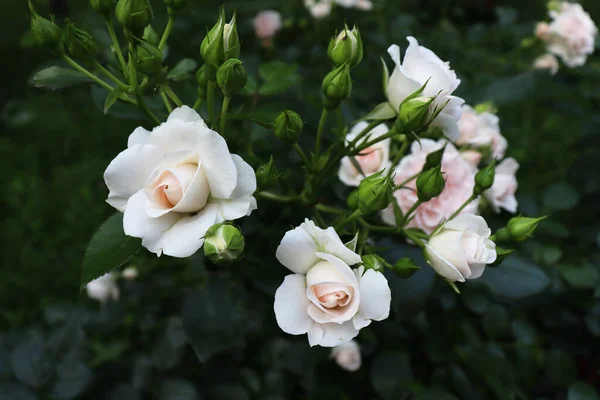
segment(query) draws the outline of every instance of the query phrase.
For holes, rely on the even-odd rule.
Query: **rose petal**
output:
[[[386,278],[382,273],[369,269],[361,276],[358,275],[362,272],[363,266],[359,270],[355,270],[359,280],[360,300],[360,305],[358,311],[358,315],[365,320],[371,320],[380,321],[385,319],[389,316],[391,300],[391,292]],[[355,325],[358,330],[360,328]]]
[[[331,323],[321,324],[314,324],[308,331],[308,339],[311,347],[317,345],[325,347],[334,347],[348,342],[358,335],[359,331],[355,329],[351,321],[349,321],[342,324]]]
[[[277,322],[280,328],[288,334],[297,335],[306,333],[311,327],[313,323],[307,313],[307,310],[310,303],[306,295],[306,279],[304,275],[296,274],[286,276],[284,280],[275,293],[274,310]]]
[[[146,130],[142,127],[137,127],[129,137],[127,147],[131,147],[135,145],[141,145],[148,144],[150,140],[151,132]]]
[[[445,136],[451,141],[454,142],[460,137],[460,132],[457,120],[451,116],[442,112],[434,119],[434,120],[431,124],[431,126],[440,128]]]
[[[237,171],[237,183],[235,188],[231,196],[234,198],[238,197],[251,196],[255,192],[257,188],[257,184],[256,175],[254,169],[237,154],[231,154],[234,163]]]
[[[196,111],[189,107],[184,105],[184,106],[174,109],[169,116],[167,121],[178,120],[185,122],[190,122],[192,123],[197,122],[201,122],[206,127],[202,118]]]
[[[430,245],[426,245],[426,250],[429,263],[436,272],[440,275],[452,282],[456,281],[465,282],[465,277],[452,264],[436,253],[436,252]]]
[[[306,274],[310,269],[319,259],[316,254],[317,245],[312,237],[301,225],[290,231],[286,232],[281,242],[276,251],[276,257],[279,262],[296,274]]]
[[[143,187],[146,181],[146,175],[149,168],[161,157],[163,153],[158,147],[150,145],[135,145],[125,150],[115,157],[107,168],[104,174],[104,180],[110,192],[107,201],[110,205],[123,212],[130,197]]]
[[[190,257],[200,249],[204,243],[204,236],[209,228],[217,222],[217,206],[209,204],[196,214],[189,215],[181,218],[169,229],[163,233],[159,241],[159,244],[166,255],[182,258]]]
[[[454,230],[459,231],[472,230],[478,233],[481,237],[487,238],[491,235],[491,231],[488,226],[484,218],[480,216],[471,214],[461,214],[449,221],[445,224],[444,229]]]
[[[226,142],[218,133],[208,129],[203,129],[199,135],[197,151],[199,152],[201,161],[211,189],[211,195],[216,198],[220,198],[225,199],[231,196],[238,183],[238,173],[232,156],[229,152]],[[243,173],[246,168],[242,167]]]
[[[249,215],[257,208],[257,204],[255,198],[250,196],[246,196],[227,200],[229,199],[214,199],[210,202],[218,206],[218,212],[221,218],[224,220],[232,221]]]

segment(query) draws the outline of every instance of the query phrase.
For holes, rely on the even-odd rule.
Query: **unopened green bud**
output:
[[[350,210],[354,211],[358,209],[358,188],[352,191],[348,196],[346,202],[347,205]]]
[[[256,170],[256,175],[258,186],[262,188],[266,188],[270,186],[275,183],[278,179],[280,175],[274,163],[273,155],[271,156],[269,161],[267,164],[263,164]]]
[[[225,23],[225,13],[224,8],[221,8],[218,21],[202,41],[200,50],[202,57],[207,64],[216,70],[225,61],[231,58],[238,58],[240,53],[240,42],[237,30],[236,14],[229,23]]]
[[[361,257],[363,265],[367,270],[370,269],[383,273],[385,269],[385,267],[388,263],[381,257],[375,254],[369,254]]]
[[[413,259],[409,258],[400,258],[392,267],[392,269],[396,275],[404,279],[410,278],[416,271],[421,268],[415,264]]]
[[[173,10],[180,10],[186,7],[190,4],[190,0],[163,0],[165,4],[166,5]]]
[[[61,34],[61,29],[54,23],[53,19],[49,20],[37,14],[30,0],[29,2],[29,6],[31,14],[31,31],[37,44],[40,46],[56,47],[60,43],[62,35]]]
[[[147,75],[155,75],[163,71],[162,62],[162,52],[155,46],[143,40],[136,39],[137,44],[136,53],[136,69],[140,72]]]
[[[432,152],[427,155],[425,164],[423,168],[422,167],[422,171],[426,171],[433,168],[437,167],[441,165],[443,159],[443,155],[446,147],[445,143],[444,146],[438,150]]]
[[[347,27],[334,38],[331,41],[328,48],[328,55],[335,65],[341,65],[348,62],[351,67],[359,64],[363,57],[363,46],[361,37],[358,28],[355,26],[351,31]]]
[[[303,130],[303,122],[301,117],[295,112],[290,110],[286,110],[278,114],[274,120],[273,129],[276,137],[291,144],[296,143]]]
[[[225,96],[230,97],[239,92],[247,83],[247,74],[240,60],[236,59],[229,59],[222,64],[217,71],[217,82],[222,91]]]
[[[384,170],[369,176],[362,180],[358,188],[358,208],[362,214],[368,214],[385,209],[393,201],[393,183],[391,178],[388,174],[384,174]]]
[[[445,181],[440,166],[428,170],[420,173],[416,181],[417,191],[417,195],[420,201],[426,202],[438,196],[443,192],[445,185]]]
[[[245,245],[245,240],[240,231],[235,226],[221,224],[211,227],[205,236],[204,250],[205,256],[215,263],[228,263],[241,257],[243,253]]]
[[[117,20],[121,26],[130,30],[135,36],[142,36],[145,28],[152,22],[153,16],[153,10],[149,0],[118,0],[115,13]]]
[[[348,63],[341,65],[326,75],[323,81],[322,88],[325,97],[324,102],[324,106],[329,109],[335,109],[345,100],[350,96],[352,88],[352,82],[350,74],[350,67]]]
[[[400,106],[399,115],[396,122],[395,128],[400,132],[405,133],[418,131],[426,127],[430,120],[430,107],[434,100],[434,98],[428,97],[416,97],[405,102]]]
[[[492,187],[494,183],[495,177],[495,168],[496,164],[495,159],[493,162],[484,168],[477,172],[475,176],[475,183],[474,192],[477,196],[481,194]]]
[[[160,42],[160,38],[158,34],[151,25],[149,25],[144,29],[144,33],[142,38],[147,42],[155,46],[158,46]]]
[[[240,41],[237,29],[237,22],[236,15],[235,12],[232,19],[228,24],[224,24],[223,37],[224,61],[232,58],[238,58],[240,54],[241,50]]]
[[[69,52],[74,58],[89,61],[94,59],[97,52],[96,44],[92,36],[87,32],[76,27],[71,21],[67,20],[65,34],[63,39]]]
[[[539,223],[546,218],[546,216],[538,218],[518,217],[514,217],[510,219],[506,227],[513,240],[520,242],[532,237]]]
[[[111,16],[115,10],[115,5],[114,0],[90,0],[90,5],[93,10],[101,15],[106,18]]]

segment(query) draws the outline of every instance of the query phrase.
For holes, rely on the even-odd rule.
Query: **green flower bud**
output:
[[[174,10],[180,10],[186,7],[190,4],[190,0],[163,0],[165,4],[166,5],[170,8]]]
[[[347,205],[350,210],[354,211],[358,209],[358,189],[354,189],[348,196],[346,202]]]
[[[263,164],[256,170],[256,175],[258,186],[262,188],[266,188],[277,182],[280,175],[274,163],[273,155],[271,156],[269,161],[267,164]]]
[[[225,12],[223,7],[220,11],[219,19],[213,28],[208,33],[202,42],[200,50],[202,57],[206,63],[216,70],[226,60],[232,58],[238,58],[240,53],[240,42],[237,30],[236,16],[235,13],[229,24],[225,23]]]
[[[490,164],[476,173],[475,178],[475,182],[474,193],[479,195],[492,187],[495,179],[495,168],[496,164],[495,160]]]
[[[149,0],[118,0],[115,13],[117,20],[121,26],[130,30],[135,36],[142,36],[145,28],[147,26],[152,22],[153,16],[153,10]]]
[[[514,217],[510,219],[506,227],[513,240],[520,242],[524,241],[533,236],[533,232],[534,233],[539,223],[546,218],[546,216],[538,218],[518,217]]]
[[[90,4],[92,9],[96,12],[100,14],[105,18],[110,17],[115,10],[115,5],[114,0],[90,0]]]
[[[236,59],[229,59],[222,64],[217,71],[217,82],[222,91],[225,96],[230,97],[239,92],[247,83],[247,74],[240,60]]]
[[[143,36],[142,39],[148,43],[149,43],[155,46],[158,46],[160,42],[160,38],[159,36],[152,26],[153,25],[148,25],[144,30]]]
[[[54,23],[53,19],[49,20],[39,15],[35,10],[30,0],[29,2],[29,6],[31,14],[31,30],[35,40],[40,46],[56,47],[61,42],[61,29]]]
[[[235,226],[220,224],[212,227],[207,232],[205,236],[204,251],[206,257],[207,257],[213,262],[218,264],[231,262],[241,257],[243,253],[245,245],[245,240],[240,231]]]
[[[324,102],[325,107],[329,109],[335,109],[345,100],[350,96],[352,88],[352,82],[350,74],[350,67],[348,63],[345,63],[327,74],[323,81],[322,88],[325,97]]]
[[[393,200],[393,183],[391,178],[388,174],[384,175],[384,171],[379,172],[369,176],[362,180],[358,188],[358,208],[362,214],[368,214],[385,209]]]
[[[438,196],[443,192],[445,185],[445,181],[440,166],[428,170],[420,173],[416,180],[417,191],[417,195],[420,201],[426,202]]]
[[[287,110],[278,114],[274,120],[273,129],[276,137],[291,144],[296,143],[303,130],[303,122],[301,117],[294,111]]]
[[[87,32],[76,27],[75,24],[68,20],[66,20],[66,28],[63,40],[69,52],[74,58],[89,61],[95,58],[97,51],[96,44],[92,36]]]
[[[372,269],[378,272],[384,273],[385,267],[388,263],[381,257],[375,254],[370,254],[368,255],[361,256],[363,265],[367,269]]]
[[[237,24],[236,15],[235,12],[229,24],[224,24],[223,37],[224,61],[232,58],[238,58],[240,54],[241,50],[240,41],[237,29]]]
[[[162,62],[162,52],[155,46],[143,40],[136,39],[137,44],[136,51],[136,69],[140,72],[147,75],[154,75],[163,71]]]
[[[404,279],[410,278],[416,271],[420,269],[414,262],[411,258],[400,258],[392,267],[392,269],[397,276]]]
[[[359,30],[356,26],[351,30],[348,30],[347,25],[344,30],[338,34],[335,38],[331,40],[328,49],[328,55],[335,65],[341,65],[347,62],[352,67],[360,63],[363,57],[363,45]]]
[[[442,165],[441,164],[443,159],[443,155],[447,144],[443,144],[445,145],[440,149],[430,153],[427,155],[425,164],[423,168],[422,167],[422,171],[426,171],[433,168],[437,167]]]
[[[395,127],[400,132],[405,133],[418,131],[426,127],[430,121],[430,107],[434,100],[434,98],[428,97],[417,97],[407,101],[400,106],[399,115],[396,121]]]

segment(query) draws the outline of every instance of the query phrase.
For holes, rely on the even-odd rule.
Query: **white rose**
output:
[[[97,279],[88,283],[86,286],[86,291],[89,297],[93,299],[97,300],[101,302],[105,302],[110,299],[117,301],[119,298],[120,292],[114,277],[110,272]]]
[[[304,2],[305,6],[310,12],[313,17],[318,19],[323,18],[327,16],[331,13],[332,5],[332,0],[305,0]]]
[[[428,262],[439,275],[452,282],[458,281],[463,282],[467,279],[476,279],[482,275],[486,264],[493,263],[496,259],[495,243],[489,239],[491,232],[485,220],[480,216],[469,214],[462,214],[447,222],[440,231],[432,236],[426,246],[426,253]]]
[[[512,213],[515,213],[517,209],[517,201],[515,197],[515,194],[518,187],[518,183],[515,175],[519,167],[518,162],[512,158],[507,158],[497,165],[495,172],[495,177],[493,186],[485,192],[485,196],[489,201],[496,212],[500,212],[500,207]]]
[[[359,330],[370,324],[371,320],[381,321],[387,318],[390,310],[391,294],[385,275],[373,270],[364,271],[364,267],[352,270],[350,266],[361,262],[360,256],[345,246],[333,228],[322,229],[315,226],[314,222],[306,220],[302,225],[286,233],[276,252],[277,259],[295,274],[288,275],[275,294],[274,310],[278,324],[284,332],[294,335],[308,334],[309,345],[331,347],[346,343],[358,335]]]
[[[281,19],[281,14],[274,10],[266,10],[259,12],[253,21],[256,36],[260,39],[268,39],[274,36],[280,29],[282,24]]]
[[[488,112],[477,113],[473,108],[467,105],[462,105],[462,114],[458,122],[458,126],[460,134],[455,143],[461,145],[469,145],[477,148],[485,146],[490,146],[493,158],[503,158],[508,146],[507,140],[500,132],[499,118],[495,114]]]
[[[331,352],[331,358],[333,358],[342,369],[352,372],[356,371],[361,368],[362,362],[361,354],[359,346],[357,342],[352,339],[350,342],[334,347]]]
[[[451,69],[448,62],[444,62],[432,51],[418,44],[417,40],[413,37],[408,37],[409,44],[403,62],[400,62],[400,49],[396,44],[389,47],[388,52],[396,65],[388,81],[386,92],[387,98],[393,110],[397,113],[402,102],[421,87],[429,80],[423,94],[426,97],[436,97],[435,106],[441,107],[447,103],[443,110],[433,122],[431,126],[439,126],[450,140],[455,141],[459,135],[457,122],[461,114],[461,105],[465,103],[463,99],[452,95],[461,82],[457,77],[455,72]]]
[[[576,3],[562,2],[560,11],[551,11],[550,14],[553,20],[549,26],[548,51],[560,57],[568,67],[577,67],[585,64],[588,55],[593,53],[595,46],[595,37],[598,32],[597,26],[580,4]]]
[[[361,155],[353,157],[356,163],[360,166],[360,170],[356,168],[350,157],[344,157],[341,161],[338,177],[346,186],[358,186],[363,178],[371,175],[391,166],[389,159],[390,145],[390,139],[386,139],[362,151]],[[380,124],[371,130],[358,144],[360,145],[366,141],[370,141],[384,135],[389,132],[389,128],[384,124]],[[353,127],[346,137],[346,142],[349,143],[368,126],[367,122],[361,121]]]
[[[256,189],[255,171],[237,155],[231,154],[224,139],[217,133],[208,128],[200,116],[191,108],[184,106],[173,111],[167,121],[150,132],[140,127],[130,135],[127,149],[119,154],[106,169],[104,179],[110,191],[107,202],[123,213],[124,232],[130,236],[141,238],[143,246],[158,255],[164,254],[176,257],[189,257],[202,247],[206,231],[214,224],[247,216],[256,208],[256,200],[252,195]]]
[[[372,9],[372,2],[369,0],[335,0],[336,3],[341,6],[346,8],[350,8],[352,7],[364,10],[368,10]]]
[[[534,62],[534,68],[539,69],[547,69],[553,76],[557,73],[559,69],[559,63],[557,58],[552,54],[547,53],[537,58]]]

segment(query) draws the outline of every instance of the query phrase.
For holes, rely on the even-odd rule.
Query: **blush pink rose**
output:
[[[557,58],[553,54],[547,53],[535,59],[534,64],[534,68],[537,69],[548,70],[553,76],[557,73],[559,69],[559,62]]]
[[[262,40],[264,45],[270,45],[272,39],[275,35],[281,28],[282,23],[281,18],[281,14],[274,10],[266,10],[258,13],[256,17],[254,18],[253,23],[255,31],[255,35]]]
[[[515,195],[518,185],[516,177],[516,173],[519,167],[518,162],[512,158],[506,158],[496,167],[495,178],[493,186],[487,191],[485,192],[485,196],[488,200],[496,212],[500,212],[500,207],[512,213],[515,213],[517,209],[517,202]]]
[[[460,132],[460,136],[455,143],[459,145],[467,145],[477,148],[486,146],[490,146],[493,158],[499,159],[503,158],[508,146],[507,140],[500,132],[499,119],[495,114],[488,112],[477,113],[473,108],[467,105],[463,105],[462,110],[462,114],[458,122],[458,127]]]
[[[432,233],[439,223],[451,216],[472,194],[474,186],[474,179],[477,169],[474,165],[463,158],[460,153],[452,144],[442,140],[436,142],[429,139],[421,139],[421,145],[415,141],[411,147],[411,153],[403,158],[395,169],[396,174],[394,178],[395,183],[399,184],[422,170],[428,154],[439,149],[447,143],[442,162],[442,170],[445,174],[446,182],[445,188],[441,195],[420,205],[416,210],[414,217],[408,226],[420,228],[428,233]],[[404,186],[405,188],[394,191],[394,196],[403,213],[407,212],[417,200],[416,185],[416,180],[412,180]],[[391,225],[396,225],[392,205],[382,212],[383,221]],[[468,214],[477,214],[478,200],[474,200],[465,207],[461,213]]]

